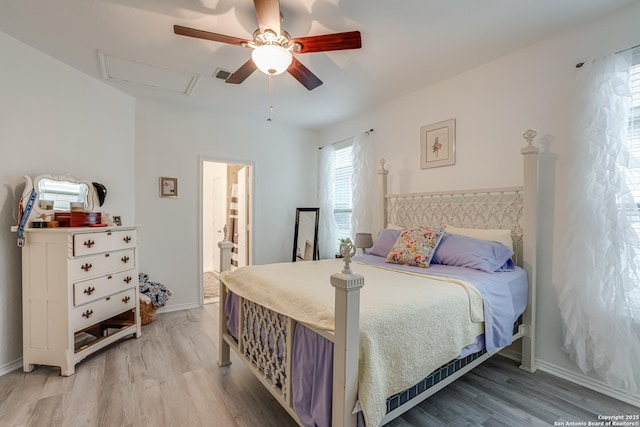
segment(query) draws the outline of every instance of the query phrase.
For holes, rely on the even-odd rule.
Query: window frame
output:
[[[333,160],[333,183],[334,187],[333,216],[337,226],[336,233],[335,252],[339,254],[340,241],[352,235],[351,222],[351,216],[353,213],[353,197],[352,190],[353,168],[353,142],[354,138],[349,138],[349,139],[334,145]],[[338,170],[336,157],[339,155],[339,152],[346,149],[350,149],[351,164],[350,165],[350,173],[346,173],[348,184],[346,187],[349,201],[349,207],[337,207],[337,193],[336,188],[337,184],[336,175],[336,171]],[[338,225],[343,221],[338,221],[338,216],[342,214],[348,214],[347,229],[346,227],[347,232],[344,232],[345,228]]]

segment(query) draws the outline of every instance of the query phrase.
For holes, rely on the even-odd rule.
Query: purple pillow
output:
[[[433,256],[432,263],[471,268],[487,272],[506,271],[510,271],[515,268],[511,259],[514,252],[499,242],[483,240],[465,236],[453,234],[445,232],[444,235]]]
[[[384,229],[379,231],[378,235],[373,247],[367,254],[386,257],[398,238],[402,230],[390,229]]]

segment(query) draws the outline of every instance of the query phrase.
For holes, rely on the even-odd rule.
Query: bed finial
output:
[[[353,274],[350,267],[351,259],[356,253],[356,248],[350,238],[346,238],[340,245],[340,253],[344,260],[344,267],[341,273],[344,274]]]
[[[387,161],[383,158],[381,158],[379,162],[380,164],[380,168],[378,172],[379,173],[389,172],[385,169],[385,165]]]
[[[535,130],[529,129],[524,133],[523,132],[523,136],[530,146],[532,143],[534,138],[536,137],[537,133]]]
[[[523,133],[523,137],[527,142],[527,146],[522,150],[524,155],[525,150],[528,151],[535,149],[533,145],[533,141],[537,134],[536,130],[528,129],[527,131]]]

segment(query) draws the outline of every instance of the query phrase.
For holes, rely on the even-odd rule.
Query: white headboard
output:
[[[537,203],[538,171],[537,158],[539,150],[532,144],[537,132],[528,129],[523,135],[528,145],[521,150],[523,157],[523,187],[456,191],[432,193],[387,194],[387,178],[388,172],[385,168],[385,159],[380,160],[379,185],[380,212],[384,229],[390,224],[406,227],[425,225],[441,225],[446,224],[459,227],[510,229],[514,247],[514,261],[526,271],[529,283],[527,309],[524,314],[525,328],[522,353],[522,368],[535,371],[535,315],[537,260]]]
[[[511,233],[515,255],[514,262],[522,267],[522,250],[523,228],[521,223],[524,211],[524,191],[522,187],[509,188],[422,193],[398,194],[385,195],[384,204],[385,213],[384,218],[386,227],[390,224],[401,226],[406,228],[424,225],[431,226],[448,225],[467,228],[494,229],[510,229]]]

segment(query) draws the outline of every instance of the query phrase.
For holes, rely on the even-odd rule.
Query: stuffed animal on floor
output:
[[[144,273],[139,273],[139,284],[140,306],[141,324],[145,325],[152,322],[155,317],[157,308],[163,307],[173,292],[161,283],[149,281],[149,276]],[[145,324],[145,317],[148,320]]]

